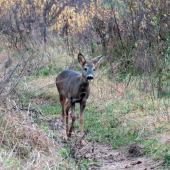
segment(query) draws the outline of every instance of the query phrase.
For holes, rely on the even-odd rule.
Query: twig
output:
[[[4,166],[4,168],[7,163],[12,154],[18,143],[17,141],[16,143],[11,151],[8,156],[3,166]]]
[[[118,37],[119,36],[122,47],[122,48],[125,53],[125,47],[124,47],[121,35],[119,25],[118,25],[115,13],[115,11],[112,3],[111,6],[114,18],[116,25],[118,33]]]
[[[10,91],[1,102],[0,105],[2,105],[2,104],[6,99],[12,92],[16,87],[20,81],[24,74],[26,70],[26,65],[28,68],[27,63],[32,59],[32,55],[26,62],[24,65],[22,70],[18,77],[18,81],[17,82]],[[25,53],[24,52],[24,54],[25,54]]]
[[[133,11],[132,2],[134,0],[130,0],[130,9],[132,22],[132,28],[133,36],[136,42],[136,37],[134,29],[134,25],[133,14],[132,9]]]
[[[153,122],[146,124],[142,129],[142,130],[139,135],[136,139],[137,140],[138,140],[147,126],[151,124],[155,124]]]
[[[136,55],[134,62],[132,70],[130,75],[129,80],[126,86],[126,90],[128,88],[130,81],[134,71],[134,69],[136,62],[137,57]]]
[[[165,106],[167,117],[169,123],[170,121],[169,114],[167,104],[166,106],[165,99],[163,99],[163,101]]]
[[[24,58],[25,54],[27,50],[27,48],[22,55],[19,61],[11,73],[4,82],[0,82],[3,84],[8,83],[14,73],[19,65],[20,65],[21,62]],[[0,92],[1,94],[3,91],[3,86]]]

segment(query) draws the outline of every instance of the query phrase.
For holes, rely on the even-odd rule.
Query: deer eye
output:
[[[85,71],[87,71],[87,68],[84,68]]]
[[[92,70],[95,71],[95,69]]]

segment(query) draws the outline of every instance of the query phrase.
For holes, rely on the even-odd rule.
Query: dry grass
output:
[[[63,149],[61,142],[53,139],[54,134],[52,130],[45,128],[38,127],[33,118],[29,116],[29,112],[23,112],[16,108],[12,109],[14,105],[13,101],[8,100],[7,104],[9,109],[8,110],[1,108],[0,113],[5,113],[0,122],[1,125],[0,130],[0,145],[1,143],[0,157],[1,169],[12,169],[10,168],[19,169],[57,169],[64,168],[72,166],[68,165],[66,161],[62,160],[62,155],[60,154]],[[43,130],[48,130],[48,133]]]
[[[169,111],[168,99],[157,99],[152,97],[152,85],[148,83],[147,89],[150,89],[144,92],[139,87],[140,82],[139,77],[132,79],[127,88],[127,82],[129,81],[129,77],[122,82],[114,81],[108,78],[109,71],[109,67],[102,69],[103,65],[102,61],[100,66],[96,69],[96,74],[94,82],[91,85],[91,94],[87,104],[87,107],[85,112],[86,120],[85,126],[92,125],[97,122],[102,128],[106,126],[107,131],[103,132],[103,134],[97,134],[100,127],[91,132],[91,137],[95,132],[99,137],[108,132],[113,120],[109,118],[115,118],[114,127],[112,134],[111,144],[115,142],[113,136],[116,134],[117,127],[121,128],[128,132],[129,131],[137,134],[136,139],[131,142],[142,140],[141,145],[148,146],[147,141],[155,139],[159,142],[155,145],[151,147],[161,152],[160,146],[164,144],[164,149],[169,143],[169,136],[168,132],[170,128],[168,119]],[[54,139],[55,133],[45,126],[40,126],[34,122],[34,119],[29,111],[22,111],[18,108],[12,109],[16,102],[17,102],[15,94],[8,97],[6,103],[0,111],[1,115],[4,114],[0,121],[1,125],[0,130],[0,141],[1,145],[0,156],[0,167],[8,169],[16,169],[20,167],[23,169],[66,169],[67,167],[71,168],[74,164],[63,161],[63,157],[60,153],[64,150],[63,145]],[[25,76],[15,90],[26,100],[29,99],[28,104],[30,108],[38,105],[40,107],[44,104],[47,108],[51,106],[60,108],[57,90],[55,86],[55,78],[61,71],[67,69],[80,70],[77,60],[77,56],[69,56],[64,48],[57,43],[55,48],[48,46],[44,52],[43,47],[39,44],[38,48],[34,46],[33,48],[36,56],[33,61],[33,68],[41,68],[37,72],[41,72],[44,66],[48,68],[50,65],[54,69],[52,73],[49,72],[48,75],[43,75],[43,73],[37,76],[33,73],[33,74]],[[91,123],[87,116],[94,113],[99,117],[96,122],[95,118]],[[4,51],[1,55],[3,65],[5,60]],[[52,118],[55,117],[49,110],[47,115]],[[119,74],[113,76],[115,81]],[[60,114],[58,110],[54,113]],[[149,131],[148,135],[145,137],[147,131]],[[24,96],[26,93],[30,96]],[[166,108],[164,103],[168,104]],[[121,137],[125,140],[126,140],[126,137]],[[127,135],[127,139],[131,135]],[[145,83],[143,79],[143,84]]]

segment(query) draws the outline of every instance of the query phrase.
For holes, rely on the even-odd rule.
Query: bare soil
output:
[[[90,142],[86,140],[86,145],[82,145],[81,142],[82,140],[79,135],[74,133],[73,136],[65,145],[70,147],[70,152],[69,156],[71,156],[78,165],[79,163],[81,168],[81,163],[86,160],[90,161],[89,162],[87,168],[89,170],[146,170],[157,169],[162,170],[165,168],[161,166],[162,162],[163,161],[156,161],[156,162],[151,158],[146,157],[142,155],[142,149],[144,149],[140,147],[136,144],[130,146],[124,147],[114,150],[113,150],[112,146],[108,144],[104,144],[102,145],[97,142],[94,141]],[[54,119],[50,121],[50,125],[53,129],[58,131],[60,134],[63,131],[61,119],[56,118],[57,122],[54,122]],[[59,135],[62,136],[62,134]]]
[[[87,152],[89,153],[85,154],[85,158],[91,159],[93,162],[92,161],[92,166],[89,168],[87,169],[92,170],[117,170],[121,169],[140,170],[147,170],[154,169],[160,167],[161,169],[161,161],[153,162],[152,158],[140,157],[129,157],[129,154],[125,152],[126,150],[126,148],[120,148],[116,150],[113,150],[111,145],[101,145],[97,143],[95,143],[94,152]],[[95,162],[99,162],[99,165],[94,165]],[[84,151],[85,153],[85,148]]]

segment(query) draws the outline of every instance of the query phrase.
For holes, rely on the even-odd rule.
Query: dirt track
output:
[[[160,161],[154,162],[153,162],[152,158],[138,157],[129,157],[129,154],[125,153],[126,149],[127,148],[121,148],[117,150],[112,150],[112,147],[108,145],[100,145],[96,143],[94,149],[94,153],[88,153],[85,155],[85,159],[86,158],[93,160],[93,164],[95,162],[100,162],[98,166],[93,166],[88,169],[93,170],[117,170],[121,169],[140,170],[148,170],[158,168],[160,167],[161,163]]]
[[[80,138],[78,138],[79,134],[74,134],[72,139],[68,141],[68,143],[64,144],[68,147],[69,146],[71,151],[70,154],[71,157],[81,164],[84,160],[91,160],[88,164],[88,170],[146,170],[157,169],[161,170],[165,169],[165,168],[161,166],[162,161],[158,161],[154,162],[152,158],[147,158],[141,155],[143,147],[141,148],[135,144],[127,147],[123,147],[115,150],[113,150],[111,145],[102,145],[97,142],[90,142],[86,141],[87,144],[83,146],[80,144],[81,142]],[[62,127],[61,119],[59,120],[58,118],[58,122],[57,124],[53,122],[50,123],[51,126],[56,129],[54,126],[58,125],[57,126],[57,132],[62,133],[61,125]],[[59,135],[62,136],[62,134]]]

